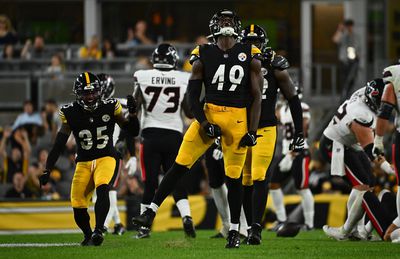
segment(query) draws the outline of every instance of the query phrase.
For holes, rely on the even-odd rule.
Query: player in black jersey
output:
[[[226,248],[238,248],[240,244],[239,231],[239,220],[242,201],[242,187],[240,178],[245,160],[247,147],[256,145],[256,132],[260,116],[261,92],[262,83],[261,64],[259,58],[260,50],[253,46],[237,42],[240,31],[241,22],[234,12],[227,10],[223,10],[216,13],[212,18],[209,25],[212,36],[217,40],[215,44],[201,45],[192,51],[191,61],[193,65],[188,87],[188,95],[192,111],[196,119],[190,126],[185,135],[174,164],[164,177],[154,198],[148,209],[142,215],[133,218],[133,222],[139,225],[151,226],[155,213],[163,201],[174,188],[177,182],[192,166],[201,155],[213,144],[216,137],[221,136],[221,144],[223,153],[229,204],[230,208],[231,222]],[[199,100],[203,83],[205,87],[205,105],[201,105]],[[246,108],[249,102],[249,95],[252,99],[249,115],[249,128],[247,124],[248,117]]]
[[[73,91],[76,96],[76,101],[62,107],[60,111],[60,117],[62,124],[46,162],[46,168],[39,178],[41,185],[45,185],[49,180],[50,174],[72,131],[77,144],[76,167],[71,188],[71,202],[74,212],[75,222],[86,236],[80,245],[100,245],[103,241],[103,235],[102,231],[109,208],[109,189],[116,177],[115,170],[116,165],[115,152],[112,140],[115,123],[135,137],[139,130],[139,124],[136,114],[136,105],[133,96],[128,96],[129,120],[123,116],[120,102],[114,99],[102,100],[101,96],[102,90],[98,77],[92,73],[84,72],[78,76],[74,84]],[[92,233],[87,210],[89,201],[94,190],[96,188],[97,200],[95,206],[96,226]]]
[[[258,137],[258,143],[255,147],[249,148],[243,175],[244,195],[244,203],[243,205],[248,223],[251,227],[248,238],[248,244],[257,245],[261,243],[261,222],[265,209],[268,193],[268,189],[266,181],[266,176],[271,172],[270,165],[274,155],[276,142],[277,128],[276,130],[277,120],[275,113],[275,108],[277,97],[278,88],[288,101],[295,126],[295,134],[290,148],[295,152],[301,152],[304,146],[303,129],[302,130],[303,121],[301,104],[292,81],[287,71],[289,64],[285,58],[276,54],[271,48],[267,47],[268,39],[265,30],[261,27],[252,23],[244,29],[241,36],[243,43],[253,44],[262,50],[262,71],[264,78],[262,94],[261,114],[257,132]]]

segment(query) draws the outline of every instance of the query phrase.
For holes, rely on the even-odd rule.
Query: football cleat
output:
[[[80,243],[82,247],[83,246],[94,246],[93,242],[91,238],[91,236],[85,236],[84,240]]]
[[[285,223],[286,222],[278,221],[277,221],[274,226],[268,229],[268,231],[277,232]]]
[[[120,222],[119,224],[115,224],[114,226],[114,230],[112,234],[115,235],[123,235],[125,233],[125,229],[123,225]]]
[[[252,223],[251,229],[250,229],[247,241],[247,244],[252,245],[260,245],[261,243],[261,236],[262,228],[260,224],[254,223],[253,225]]]
[[[132,218],[132,223],[138,227],[143,226],[149,228],[150,228],[152,224],[156,214],[152,209],[148,208],[140,215]]]
[[[195,228],[194,227],[192,217],[188,216],[184,216],[182,220],[183,222],[183,226],[185,234],[186,237],[195,238],[196,236]]]
[[[228,234],[227,240],[227,244],[226,244],[225,248],[239,248],[240,244],[240,235],[238,231],[234,230],[230,230]]]
[[[103,234],[103,232],[99,229],[95,229],[93,233],[92,234],[91,239],[92,241],[95,246],[100,246],[102,243],[104,239]]]
[[[303,224],[305,225],[302,225],[300,230],[304,232],[306,232],[314,230],[314,228],[307,225],[308,224]]]
[[[140,239],[149,238],[150,236],[151,230],[149,228],[145,227],[140,227],[138,230],[138,232],[136,236],[135,237],[136,239]]]
[[[279,228],[280,229],[276,232],[278,237],[295,237],[299,232],[301,228],[301,225],[296,223],[288,222],[289,223],[285,223]]]
[[[103,234],[106,235],[108,232],[108,228],[106,226],[102,226],[104,227],[100,229]]]
[[[343,228],[344,227],[338,227],[340,228],[335,227],[331,227],[327,225],[324,225],[323,228],[324,233],[329,237],[333,238],[339,241],[347,240],[349,239],[349,235],[344,233]]]

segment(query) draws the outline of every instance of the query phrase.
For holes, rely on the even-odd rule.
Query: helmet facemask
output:
[[[241,23],[239,19],[234,12],[227,10],[222,10],[215,14],[210,21],[209,26],[211,34],[209,37],[213,37],[216,39],[218,36],[235,37],[235,38],[239,36],[241,25]]]
[[[365,102],[370,108],[372,111],[377,112],[380,106],[381,102],[381,98],[383,93],[384,87],[384,83],[382,79],[378,78],[367,82],[367,86],[365,88],[365,98],[366,96]]]
[[[78,87],[77,86],[74,90],[78,104],[80,105],[86,110],[91,112],[98,108],[102,99],[102,94],[101,87],[98,81],[94,81],[84,86]]]

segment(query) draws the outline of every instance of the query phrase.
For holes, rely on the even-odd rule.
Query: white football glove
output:
[[[284,158],[280,161],[279,166],[280,171],[282,172],[286,172],[290,171],[291,168],[293,163],[294,157],[290,154],[292,153],[287,153]]]
[[[128,169],[128,176],[132,176],[136,173],[137,167],[137,161],[136,157],[132,156],[133,157],[130,157],[125,166],[125,169]]]
[[[390,175],[394,175],[395,174],[395,170],[393,168],[390,163],[385,160],[385,161],[380,164],[380,168],[386,173]]]

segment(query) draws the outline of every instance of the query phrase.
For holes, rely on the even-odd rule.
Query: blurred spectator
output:
[[[7,140],[11,135],[11,129],[7,128],[3,132],[3,137],[0,143],[0,151],[3,162],[4,167],[2,180],[5,182],[12,183],[13,175],[17,172],[22,172],[25,176],[28,170],[29,160],[31,152],[31,147],[28,139],[28,135],[25,129],[19,129],[14,132],[13,139],[15,143],[11,148],[10,156],[7,150]]]
[[[40,199],[43,200],[58,200],[60,199],[60,195],[59,194],[55,189],[54,185],[50,182],[49,182],[45,185],[41,187],[42,193]]]
[[[116,48],[115,43],[110,40],[111,39],[105,38],[103,41],[102,53],[103,57],[107,59],[111,59],[115,57],[116,55]]]
[[[0,15],[0,45],[11,44],[15,44],[17,43],[17,39],[16,34],[13,28],[10,20],[7,16],[3,15]]]
[[[153,44],[153,42],[147,34],[147,24],[144,20],[140,20],[135,24],[135,29],[129,28],[128,29],[127,34],[127,38],[126,43],[129,47],[138,45],[147,44]]]
[[[45,101],[44,110],[44,116],[47,126],[47,130],[51,132],[52,134],[52,139],[54,140],[58,130],[61,125],[61,122],[59,116],[59,109],[57,103],[54,99],[49,99]]]
[[[49,67],[47,67],[46,73],[50,75],[52,79],[62,79],[64,75],[65,67],[62,57],[60,54],[54,54],[51,58],[51,63]]]
[[[93,35],[90,42],[88,46],[84,46],[80,48],[79,53],[79,57],[83,59],[100,59],[102,56],[101,50],[99,44],[99,40],[97,36],[95,35]]]
[[[42,117],[39,113],[34,111],[34,109],[32,101],[28,100],[26,100],[23,105],[23,113],[19,115],[18,116],[14,123],[12,127],[13,131],[19,128],[24,128],[28,131],[29,137],[29,139],[32,144],[36,144],[36,141],[39,134],[39,130],[43,128],[43,121]]]
[[[138,56],[135,64],[133,69],[136,71],[137,70],[148,69],[152,68],[152,65],[148,57],[146,56]]]
[[[31,39],[26,40],[25,44],[21,51],[21,58],[29,60],[32,59],[44,58],[45,52],[45,47],[44,38],[41,36],[37,35],[34,39],[33,46]]]
[[[195,46],[203,45],[204,44],[208,44],[209,42],[206,36],[202,35],[200,36],[198,36],[195,41]],[[183,68],[182,68],[184,71],[191,72],[192,66],[189,61],[190,59],[190,54],[192,53],[187,53],[187,54],[189,57],[185,60],[183,64]],[[192,51],[191,49],[190,51]]]
[[[2,56],[2,59],[7,60],[11,60],[15,58],[16,56],[13,45],[11,44],[8,44],[4,45]]]
[[[22,172],[18,172],[13,175],[12,184],[13,182],[13,187],[6,192],[5,197],[8,198],[19,198],[21,199],[30,198],[32,197],[32,193],[29,190],[25,185],[26,179],[25,181],[25,177]]]
[[[340,83],[343,87],[341,97],[342,100],[346,99],[352,91],[352,90],[358,70],[360,50],[360,41],[359,36],[355,34],[353,30],[354,26],[354,20],[348,19],[338,25],[337,29],[332,38],[332,40],[338,47],[338,57],[340,68]]]

